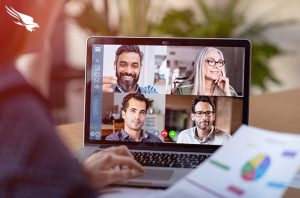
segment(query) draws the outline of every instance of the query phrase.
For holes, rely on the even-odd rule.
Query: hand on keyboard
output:
[[[83,164],[83,168],[87,175],[88,180],[95,189],[99,189],[109,184],[125,179],[135,176],[140,173],[144,173],[144,168],[137,162],[129,151],[126,146],[120,146],[116,147],[111,147],[99,152],[95,153],[88,158]]]

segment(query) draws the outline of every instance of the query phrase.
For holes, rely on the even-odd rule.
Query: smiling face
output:
[[[124,120],[125,124],[124,128],[126,132],[130,133],[131,132],[140,132],[144,124],[146,116],[146,103],[143,101],[136,100],[135,98],[130,98],[128,101],[128,107],[124,110],[122,112],[122,117]]]
[[[212,49],[210,50],[208,50],[205,56],[204,66],[204,70],[205,78],[208,80],[216,80],[221,76],[223,76],[223,74],[222,70],[224,66],[220,66],[220,64],[215,62],[225,61],[222,58],[221,54],[217,51]],[[215,63],[216,63],[215,66],[210,66],[214,64]]]
[[[137,83],[139,79],[140,72],[141,66],[141,60],[139,54],[134,52],[124,52],[119,55],[119,56],[116,63],[115,62],[116,69],[116,73],[118,84],[122,89],[125,92],[130,93],[134,93],[136,89]]]

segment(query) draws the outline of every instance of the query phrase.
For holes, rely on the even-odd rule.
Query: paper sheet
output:
[[[300,166],[300,135],[273,132],[242,125],[235,134],[229,144],[222,147],[196,169],[188,175],[159,196],[160,197],[207,197],[205,198],[214,197],[281,197],[298,170]]]
[[[99,196],[99,198],[145,198],[158,196],[164,191],[160,189],[143,188],[133,187],[121,187],[115,186],[117,187],[108,187],[101,191],[101,193]]]
[[[298,173],[294,176],[292,181],[289,185],[289,187],[296,188],[296,189],[300,189],[300,171],[298,171]]]

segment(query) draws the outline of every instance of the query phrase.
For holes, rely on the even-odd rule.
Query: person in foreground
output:
[[[144,130],[141,128],[143,127],[145,122],[147,109],[149,108],[149,102],[147,98],[142,94],[138,93],[132,93],[127,95],[123,98],[122,105],[122,119],[123,117],[125,123],[124,127],[120,132],[116,133],[114,133],[106,137],[106,140],[122,141],[145,142],[162,142],[159,138]]]
[[[1,45],[0,52],[0,125],[0,197],[97,197],[97,191],[107,185],[117,181],[131,177],[143,171],[143,167],[135,161],[133,157],[125,146],[109,148],[92,155],[80,165],[73,157],[57,135],[55,129],[55,124],[48,109],[48,104],[41,94],[31,87],[17,71],[14,62],[18,56],[22,54],[41,50],[49,39],[56,19],[63,2],[62,0],[45,1],[21,1],[1,0],[0,5],[0,28],[0,41]],[[38,25],[36,31],[28,31],[27,23],[15,23],[16,19],[9,14],[6,8],[30,15]]]
[[[195,123],[196,126],[182,131],[178,134],[177,143],[197,144],[201,144],[222,145],[228,143],[231,138],[230,134],[223,131],[214,126],[214,123],[216,116],[215,114],[216,110],[215,106],[211,97],[205,96],[198,96],[194,98],[192,105],[192,111],[191,118]]]
[[[143,54],[138,45],[121,45],[116,52],[114,65],[116,70],[116,76],[103,76],[103,91],[108,92],[134,93],[158,93],[155,87],[151,85],[143,86],[139,86],[138,83],[142,66]]]
[[[197,56],[194,62],[194,67],[192,76],[188,79],[180,83],[174,92],[175,94],[186,95],[197,95],[218,96],[237,96],[237,94],[233,87],[229,83],[229,79],[226,75],[226,67],[224,57],[222,51],[216,48],[210,47],[206,47],[201,50]]]

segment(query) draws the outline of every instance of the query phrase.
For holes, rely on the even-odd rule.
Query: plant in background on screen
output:
[[[195,0],[197,3],[197,9],[202,15],[202,20],[197,20],[195,13],[191,10],[177,11],[179,10],[169,10],[163,18],[158,24],[152,24],[151,29],[151,33],[155,35],[164,35],[180,37],[210,37],[215,38],[219,37],[224,38],[246,38],[250,39],[253,45],[252,53],[251,84],[266,92],[267,88],[266,83],[269,81],[280,85],[280,81],[273,73],[269,66],[271,58],[284,53],[280,47],[269,41],[264,35],[265,32],[271,29],[293,24],[296,20],[272,21],[269,22],[265,19],[267,15],[261,16],[250,22],[246,21],[246,15],[245,17],[246,10],[239,8],[240,0],[229,0],[226,4],[221,6],[209,5],[208,1],[200,0]]]
[[[273,21],[266,21],[268,14],[259,17],[252,21],[246,21],[246,9],[240,8],[240,0],[230,0],[217,6],[213,3],[203,0],[194,0],[197,4],[196,12],[191,9],[182,11],[170,9],[159,22],[152,22],[147,19],[151,1],[149,0],[118,0],[114,5],[107,0],[98,1],[86,0],[69,0],[73,2],[81,3],[83,8],[79,15],[73,16],[79,25],[94,35],[112,35],[135,36],[164,36],[187,37],[195,37],[204,38],[208,37],[235,38],[247,38],[251,40],[253,45],[252,58],[252,71],[251,84],[266,92],[267,88],[267,82],[270,81],[280,85],[280,81],[275,75],[270,68],[270,60],[274,57],[280,55],[285,52],[279,46],[269,41],[264,35],[265,32],[271,29],[293,24],[295,20]],[[113,5],[117,8],[117,24],[113,24],[110,19]],[[95,2],[102,3],[102,9],[96,9]],[[198,21],[196,15],[200,13],[202,18]]]

